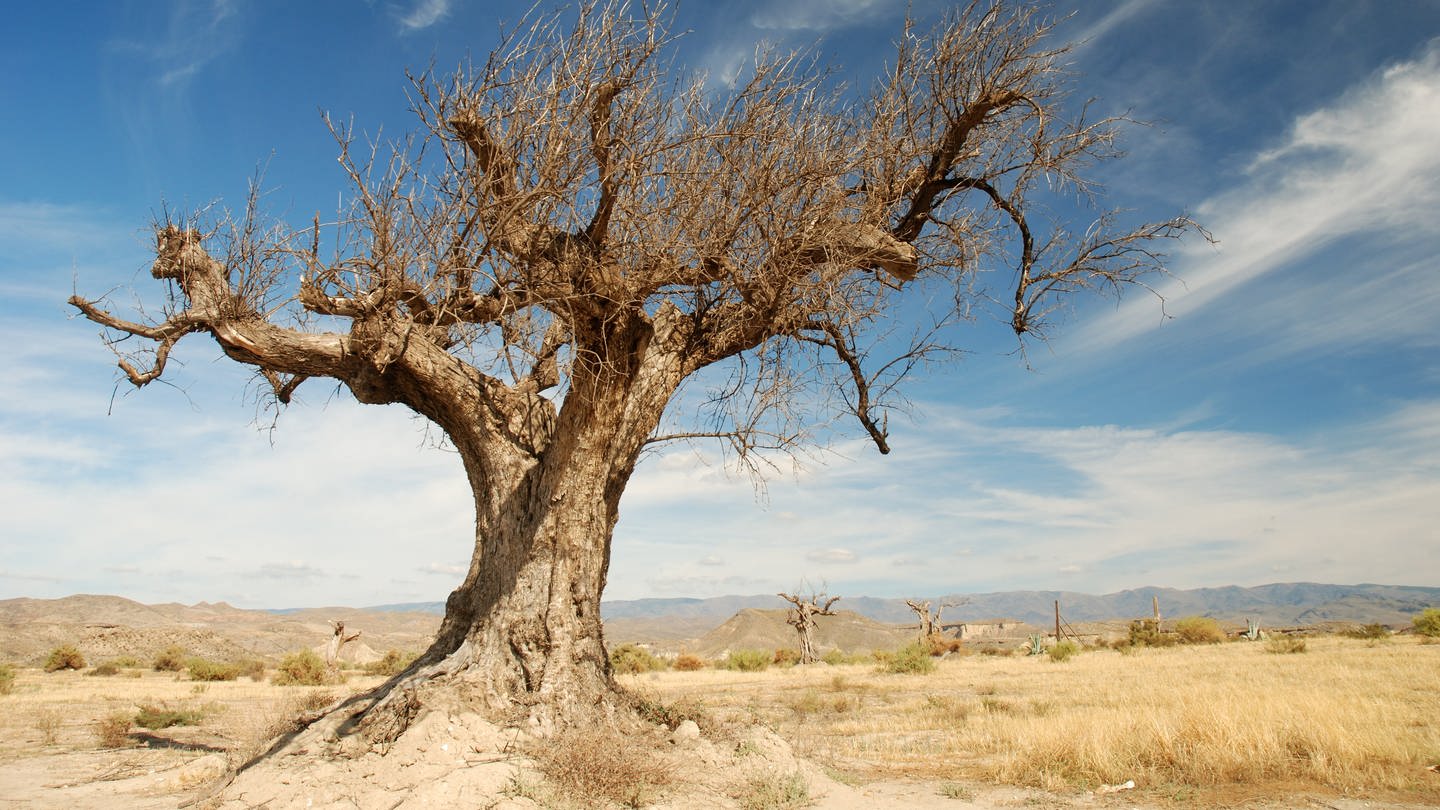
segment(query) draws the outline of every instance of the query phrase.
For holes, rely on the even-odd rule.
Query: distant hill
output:
[[[1323,622],[1345,622],[1408,625],[1411,617],[1425,608],[1440,606],[1440,588],[1367,584],[1341,585],[1306,583],[1282,583],[1251,587],[1234,586],[1186,590],[1158,587],[1142,587],[1099,596],[1069,591],[1014,591],[978,594],[916,595],[937,605],[946,601],[961,603],[944,611],[946,623],[1001,618],[1015,619],[1045,627],[1053,622],[1054,601],[1059,601],[1063,618],[1071,622],[1089,622],[1150,616],[1153,596],[1158,598],[1163,616],[1171,618],[1199,615],[1241,623],[1252,617],[1266,626],[1289,626]],[[719,622],[745,608],[769,609],[784,604],[774,595],[716,597],[709,599],[648,599],[606,602],[601,606],[604,617],[633,619],[681,616],[694,619],[709,617]],[[908,624],[915,617],[902,599],[845,596],[837,605],[880,622]]]
[[[773,650],[779,648],[797,649],[799,645],[796,630],[786,622],[787,609],[762,610],[745,607],[729,619],[687,647],[686,651],[708,658],[717,658],[729,651],[747,649]],[[850,652],[892,649],[914,640],[915,631],[911,628],[881,623],[854,612],[837,610],[833,616],[818,616],[813,640],[818,650],[841,649]]]

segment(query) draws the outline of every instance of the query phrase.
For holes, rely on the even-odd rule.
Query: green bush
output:
[[[763,650],[735,650],[728,653],[727,657],[720,665],[722,669],[749,672],[757,672],[766,670],[769,666],[773,655]]]
[[[1422,636],[1433,638],[1440,638],[1440,609],[1430,608],[1425,610],[1420,614],[1412,618],[1415,632]]]
[[[801,657],[799,652],[795,650],[787,648],[777,648],[774,652],[772,659],[772,664],[781,667],[789,667],[794,666],[800,663]]]
[[[1131,622],[1126,643],[1130,646],[1165,647],[1174,645],[1177,640],[1177,636],[1165,633],[1160,629],[1159,623],[1152,619],[1139,619]]]
[[[368,663],[362,668],[367,675],[393,676],[399,674],[419,656],[413,653],[403,653],[395,649],[389,649],[381,659]]]
[[[7,663],[5,664],[0,664],[0,695],[10,694],[13,691],[15,678],[15,668],[11,665]]]
[[[111,659],[111,663],[120,668],[137,668],[141,666],[140,660],[133,656],[125,655]]]
[[[881,671],[893,674],[927,674],[933,672],[936,668],[936,664],[930,653],[930,645],[916,642],[901,648],[883,657],[877,656]]]
[[[177,645],[172,645],[158,654],[155,658],[152,665],[154,670],[159,671],[180,672],[186,668],[188,656],[187,652]]]
[[[265,662],[259,659],[251,659],[235,663],[235,665],[238,669],[238,674],[249,678],[254,682],[260,682],[264,680],[266,671],[266,667]]]
[[[236,680],[241,673],[241,666],[236,663],[219,663],[196,657],[187,660],[187,669],[191,680],[211,682]]]
[[[85,668],[86,663],[80,652],[72,645],[64,645],[51,651],[43,667],[45,672],[55,672],[63,669],[80,670]]]
[[[204,712],[197,708],[171,708],[163,704],[159,705],[143,704],[135,716],[135,724],[151,730],[157,730],[174,726],[188,726],[199,725],[204,719]]]
[[[118,675],[121,669],[113,662],[105,662],[95,667],[85,674],[88,676],[98,676],[105,677]]]
[[[646,649],[635,644],[624,644],[611,651],[608,657],[613,671],[618,674],[638,674],[666,669],[667,662],[653,655]]]
[[[1210,644],[1224,642],[1225,634],[1215,619],[1201,616],[1191,616],[1177,620],[1175,624],[1175,633],[1183,644]]]
[[[307,686],[326,685],[335,683],[338,679],[326,666],[324,661],[312,650],[305,649],[285,656],[279,665],[276,673],[272,678],[272,683],[279,685],[302,685]]]
[[[1049,647],[1048,653],[1050,660],[1054,662],[1064,662],[1080,652],[1080,647],[1075,642],[1068,640],[1063,640]]]

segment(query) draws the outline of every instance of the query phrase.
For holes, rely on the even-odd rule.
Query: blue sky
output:
[[[1078,95],[1152,123],[1127,132],[1128,159],[1099,170],[1111,202],[1154,220],[1189,210],[1215,234],[1217,245],[1192,240],[1172,252],[1174,277],[1157,282],[1163,296],[1077,302],[1051,338],[1020,357],[1004,324],[981,312],[963,360],[915,381],[913,419],[892,427],[892,455],[846,439],[772,480],[762,496],[708,452],[674,447],[646,459],[622,503],[608,598],[774,592],[807,580],[844,595],[903,596],[1029,588],[1104,592],[1145,585],[1196,587],[1298,580],[1440,585],[1440,91],[1440,2],[1166,2],[1079,3],[1054,36],[1081,42],[1072,53]],[[0,598],[110,592],[150,602],[225,600],[248,608],[443,600],[470,557],[471,516],[461,466],[404,410],[362,406],[313,381],[270,432],[245,373],[196,336],[182,344],[165,382],[138,392],[121,384],[94,327],[65,311],[70,292],[160,303],[148,273],[149,222],[161,211],[243,204],[247,181],[263,166],[269,211],[300,221],[333,209],[344,182],[319,110],[389,136],[408,130],[404,71],[488,53],[499,18],[514,19],[523,5],[442,0],[291,3],[149,2],[11,6],[0,39],[0,363]],[[883,63],[907,4],[877,0],[746,0],[681,7],[681,61],[721,82],[763,41],[812,46],[860,85]],[[929,20],[943,4],[916,1],[915,14]]]

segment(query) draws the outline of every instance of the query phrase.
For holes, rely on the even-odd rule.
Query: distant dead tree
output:
[[[333,669],[338,668],[340,652],[344,645],[359,638],[362,631],[346,634],[344,622],[331,620],[333,631],[332,636],[326,647],[326,663],[328,668]]]
[[[822,591],[803,598],[799,593],[792,595],[781,592],[777,595],[791,603],[792,607],[788,613],[786,622],[795,628],[800,638],[800,663],[805,664],[814,663],[818,658],[815,652],[813,632],[817,624],[816,617],[834,615],[830,608],[841,596],[829,597],[822,606],[818,603],[826,598],[826,594]]]
[[[919,641],[926,642],[942,632],[943,628],[941,623],[943,610],[948,607],[956,607],[964,602],[944,602],[931,613],[931,601],[918,602],[914,600],[906,600],[906,605],[917,615],[918,621]]]
[[[258,183],[243,214],[169,217],[157,223],[153,275],[167,297],[127,318],[105,299],[69,298],[80,314],[100,325],[126,379],[140,387],[160,378],[182,338],[206,335],[232,360],[252,367],[274,403],[289,404],[308,379],[334,379],[362,404],[401,404],[430,421],[459,456],[473,496],[473,558],[431,647],[404,672],[330,719],[376,744],[395,739],[431,703],[465,702],[494,713],[524,712],[549,728],[632,711],[614,682],[603,642],[600,607],[621,496],[644,450],[664,442],[716,440],[752,471],[831,433],[834,415],[849,415],[881,453],[889,453],[888,413],[904,404],[899,387],[920,365],[954,356],[969,320],[992,305],[1018,337],[1042,332],[1050,315],[1081,293],[1121,290],[1164,268],[1157,244],[1196,228],[1186,216],[1141,225],[1097,204],[1086,168],[1115,155],[1120,118],[1097,118],[1068,95],[1067,54],[1031,4],[970,3],[953,9],[928,33],[907,22],[882,75],[860,91],[845,89],[817,59],[763,49],[728,90],[676,68],[664,5],[585,0],[578,9],[529,16],[482,62],[448,75],[414,75],[410,100],[420,119],[417,133],[388,144],[364,142],[349,124],[331,124],[350,194],[336,220],[295,225],[263,216]]]

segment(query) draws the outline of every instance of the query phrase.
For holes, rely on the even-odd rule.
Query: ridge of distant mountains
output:
[[[1151,616],[1153,598],[1158,599],[1162,615],[1169,618],[1197,615],[1239,622],[1252,618],[1267,626],[1288,626],[1332,622],[1408,624],[1412,616],[1427,608],[1440,606],[1440,587],[1400,586],[1374,584],[1341,585],[1300,582],[1245,587],[1237,586],[1190,589],[1142,587],[1101,595],[1064,591],[1020,591],[916,597],[939,605],[946,602],[958,603],[944,611],[946,623],[1006,618],[1047,626],[1054,621],[1054,603],[1058,600],[1063,618],[1069,622],[1098,621]],[[691,625],[707,622],[718,623],[748,608],[769,609],[785,606],[777,595],[735,595],[706,598],[657,598],[603,601],[602,614],[607,623],[626,620],[677,619]],[[915,616],[902,599],[845,596],[835,605],[879,622],[910,623]],[[443,614],[444,602],[424,602],[366,607],[371,611],[399,611]]]

